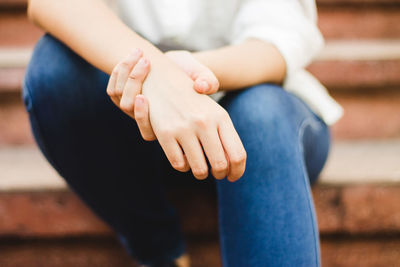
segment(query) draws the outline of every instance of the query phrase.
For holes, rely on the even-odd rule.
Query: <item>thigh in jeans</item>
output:
[[[319,266],[319,247],[318,230],[310,187],[310,180],[314,181],[325,161],[329,145],[329,133],[326,126],[301,100],[275,85],[262,84],[228,95],[220,102],[229,113],[247,152],[246,170],[242,178],[233,184],[225,180],[217,181],[221,249],[224,266],[302,266],[306,267]]]
[[[143,262],[150,261],[156,258],[175,257],[183,251],[182,239],[176,213],[165,200],[163,188],[160,183],[161,164],[165,159],[157,142],[147,142],[142,140],[135,121],[118,109],[108,97],[105,91],[109,76],[93,67],[52,36],[46,34],[37,44],[24,81],[24,100],[29,113],[32,127],[37,143],[48,160],[73,189],[98,215],[112,226],[122,238],[129,251]]]

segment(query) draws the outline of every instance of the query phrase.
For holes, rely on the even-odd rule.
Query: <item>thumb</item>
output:
[[[146,97],[140,94],[136,96],[135,101],[134,111],[135,115],[135,119],[138,125],[141,134],[144,140],[149,141],[151,141],[156,140],[156,136],[153,131],[150,121],[149,116],[149,104]]]
[[[219,84],[218,80],[212,71],[208,69],[202,71],[196,78],[194,82],[194,88],[198,93],[205,94],[211,94],[216,93],[219,89]]]

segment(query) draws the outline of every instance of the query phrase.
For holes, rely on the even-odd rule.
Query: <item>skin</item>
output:
[[[126,113],[137,120],[143,137],[147,140],[157,139],[173,167],[181,172],[191,169],[196,179],[204,179],[208,174],[206,156],[210,162],[212,175],[218,179],[227,177],[229,181],[235,181],[243,175],[246,162],[246,152],[234,127],[226,111],[217,103],[204,94],[210,93],[219,89],[233,90],[265,82],[281,83],[285,75],[285,63],[278,50],[270,44],[257,40],[249,40],[239,45],[223,47],[219,49],[194,53],[176,51],[164,54],[148,41],[141,37],[120,21],[102,1],[94,0],[29,0],[28,5],[28,15],[33,22],[59,39],[91,64],[111,75],[107,91],[114,103]],[[135,97],[142,91],[143,96]]]

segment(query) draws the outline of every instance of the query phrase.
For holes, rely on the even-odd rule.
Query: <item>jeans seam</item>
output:
[[[304,131],[306,127],[306,126],[314,124],[313,119],[311,118],[307,118],[303,120],[299,126],[298,131],[298,148],[300,153],[304,155],[304,147],[302,141],[304,135]],[[307,192],[310,196],[308,203],[308,207],[311,215],[313,214],[312,202],[313,200],[312,195],[310,190],[310,186],[308,182],[308,177],[305,176],[307,172],[305,168],[305,164],[303,159],[301,166],[302,171],[303,169],[303,180],[304,186]],[[319,240],[316,235],[319,231],[318,232],[318,227],[316,223],[316,217],[314,221],[313,216],[311,216],[311,220],[313,229],[313,233],[314,241],[318,244],[314,247],[316,259],[316,266],[320,266],[319,252],[318,249],[319,244]]]

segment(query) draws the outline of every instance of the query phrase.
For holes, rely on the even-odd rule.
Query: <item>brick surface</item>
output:
[[[340,232],[342,228],[344,215],[342,201],[341,191],[339,188],[335,187],[318,186],[313,189],[313,196],[315,204],[320,232],[327,234],[331,233]]]
[[[127,254],[116,240],[111,237],[108,238],[87,238],[36,240],[16,240],[0,241],[0,249],[1,253],[0,262],[0,266],[5,267],[87,267],[109,267],[113,266],[124,267],[139,267]],[[210,240],[196,240],[188,239],[188,252],[191,259],[192,267],[202,267],[207,266],[214,267],[221,266],[218,241],[215,238]]]
[[[381,92],[378,90],[374,92],[362,91],[351,93],[337,93],[333,90],[333,96],[344,108],[345,112],[340,121],[332,127],[332,131],[334,138],[338,140],[378,138],[396,138],[400,137],[400,105],[400,92],[393,91],[391,92]],[[9,96],[3,95],[0,98],[0,145],[25,144],[32,144],[33,140],[30,129],[28,118],[19,95],[13,95]]]
[[[6,145],[33,144],[33,139],[30,128],[28,120],[28,116],[22,103],[19,93],[10,95],[8,94],[1,94],[0,97],[0,145]]]
[[[337,7],[334,5],[320,5],[319,10],[319,26],[326,39],[388,39],[392,38],[396,39],[400,38],[400,23],[397,22],[400,20],[400,5],[379,7],[375,6],[371,7],[363,5],[350,6],[346,5]],[[3,38],[0,39],[0,46],[32,46],[35,42],[44,32],[29,22],[23,9],[22,10],[2,12],[0,18],[0,34]]]
[[[311,64],[308,68],[323,84],[332,91],[341,91],[373,89],[400,88],[400,59],[396,60],[362,61],[317,61]],[[20,90],[24,72],[24,68],[11,68],[7,69],[0,69],[0,92],[9,91],[16,91]]]
[[[120,266],[119,267],[138,266],[128,256],[121,246],[112,237],[104,238],[87,239],[87,238],[43,240],[11,240],[0,242],[0,249],[2,256],[0,259],[0,266],[5,267],[81,267],[85,266],[98,267]],[[321,256],[322,266],[331,267],[352,267],[356,266],[371,267],[386,266],[393,267],[397,267],[400,260],[400,238],[394,237],[375,237],[367,238],[322,236],[321,241]],[[217,239],[205,240],[188,239],[188,250],[193,267],[202,267],[207,266],[214,267],[221,266],[219,247]]]
[[[311,64],[308,68],[324,85],[331,90],[367,89],[366,88],[372,89],[390,87],[400,87],[400,60],[384,60],[382,61],[318,61]]]
[[[71,192],[49,192],[45,193],[35,193],[3,194],[0,195],[0,235],[7,236],[39,236],[43,237],[50,236],[65,236],[88,235],[110,235],[110,230]]]
[[[387,39],[400,37],[400,26],[398,22],[400,19],[400,5],[383,7],[353,6],[353,7],[346,5],[341,7],[323,6],[319,6],[318,12],[319,18],[318,24],[325,38],[330,39],[367,39],[382,38]]]
[[[90,212],[72,192],[4,193],[0,194],[0,236],[44,237],[85,236],[110,236],[111,232],[98,218]],[[319,227],[322,234],[400,234],[400,187],[370,186],[332,187],[317,186],[313,191],[317,210]],[[197,236],[215,235],[217,231],[217,218],[215,200],[210,195],[198,194],[189,190],[185,193],[175,194],[180,200],[177,205],[183,220],[183,227],[186,234]],[[195,212],[192,207],[196,207]]]
[[[398,267],[400,262],[400,239],[398,236],[374,238],[354,238],[344,237],[340,238],[324,237],[323,235],[322,239],[321,252],[322,266],[327,267],[352,267],[356,266],[369,267],[379,267],[383,266]]]
[[[0,69],[0,93],[9,92],[13,92],[18,93],[21,91],[22,83],[25,71],[25,68],[4,68]]]
[[[389,186],[385,187],[361,186],[343,188],[342,195],[344,214],[343,221],[345,230],[352,233],[365,232],[363,233],[386,232],[391,233],[394,232],[399,232],[400,226],[400,193],[399,188],[394,188]]]
[[[0,266],[5,267],[86,267],[108,267],[112,266],[129,267],[134,267],[138,266],[132,261],[116,240],[110,238],[106,239],[79,239],[43,240],[7,240],[0,242],[0,249],[1,253],[0,262]]]
[[[344,116],[332,127],[333,135],[336,139],[354,139],[383,138],[395,138],[400,137],[400,107],[400,92],[396,92],[396,91],[384,93],[385,92],[363,92],[351,94],[346,94],[334,93],[333,96],[344,108]]]
[[[40,37],[44,32],[32,24],[27,18],[25,12],[16,11],[12,12],[0,12],[0,36],[3,36],[0,39],[0,46],[5,47],[13,47],[17,46],[22,47],[32,46]]]

